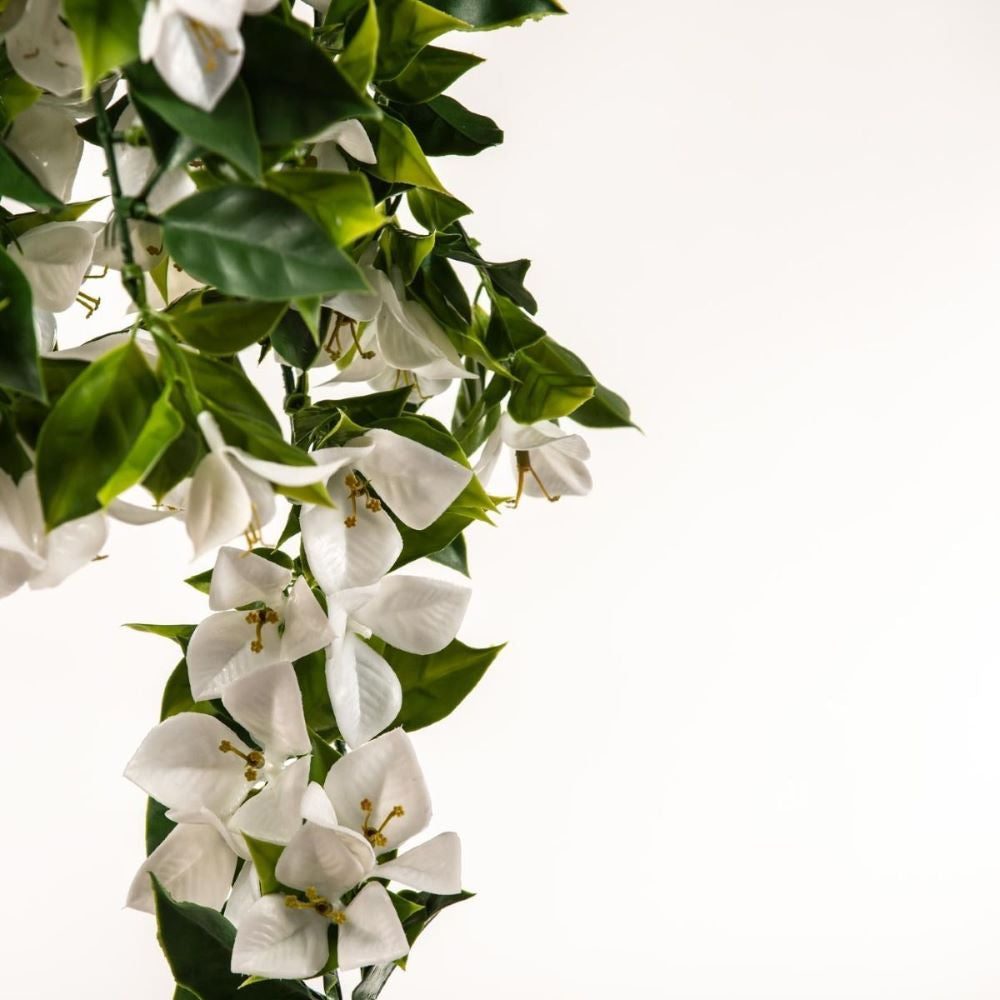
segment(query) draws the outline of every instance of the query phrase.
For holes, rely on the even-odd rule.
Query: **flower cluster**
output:
[[[500,128],[443,93],[480,59],[433,43],[443,34],[513,25],[561,10],[553,0],[308,0],[10,0],[0,8],[0,594],[54,585],[105,554],[110,518],[134,527],[181,520],[196,558],[211,557],[212,568],[188,580],[208,597],[208,614],[198,625],[140,625],[180,642],[185,656],[167,682],[161,717],[127,765],[126,774],[149,798],[145,857],[128,892],[128,906],[154,914],[181,995],[218,1000],[245,981],[323,978],[324,996],[340,997],[343,970],[362,969],[357,995],[373,999],[433,916],[464,898],[459,838],[448,831],[411,844],[431,825],[430,796],[409,734],[448,716],[474,688],[501,647],[474,649],[457,638],[470,601],[465,531],[533,498],[550,502],[591,491],[587,443],[564,422],[590,427],[630,427],[628,406],[534,320],[538,305],[524,283],[529,261],[489,261],[461,222],[471,212],[438,178],[428,156],[473,155],[502,141]],[[285,388],[283,415],[267,404],[247,363],[279,371]],[[114,271],[129,295],[128,313],[108,324],[103,282]],[[102,188],[95,194],[82,165],[92,153],[103,157]],[[64,341],[83,316],[99,329],[83,343]],[[505,455],[510,477],[494,485],[493,473]]]

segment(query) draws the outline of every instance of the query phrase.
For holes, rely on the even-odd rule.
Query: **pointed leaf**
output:
[[[0,249],[0,386],[26,393],[39,399],[46,398],[39,365],[39,355],[32,308],[32,293],[29,283],[16,264],[4,250]]]
[[[98,82],[111,70],[130,62],[138,56],[138,37],[141,7],[131,0],[63,0],[63,10],[75,34],[83,65],[83,89],[87,96]]]

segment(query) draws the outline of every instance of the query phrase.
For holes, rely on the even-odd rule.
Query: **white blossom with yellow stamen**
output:
[[[44,90],[61,97],[69,95],[82,88],[82,61],[75,36],[62,16],[61,0],[29,0],[22,14],[4,36],[8,58],[14,69],[21,78]]]
[[[45,189],[62,202],[69,202],[83,152],[84,142],[76,131],[74,118],[58,107],[37,103],[18,114],[5,138],[6,145],[32,173]]]
[[[55,222],[41,225],[26,232],[8,247],[8,253],[21,270],[31,287],[34,307],[51,313],[60,313],[70,308],[76,302],[81,302],[91,315],[100,303],[99,299],[81,292],[81,287],[92,262],[95,244],[95,224],[83,222]]]

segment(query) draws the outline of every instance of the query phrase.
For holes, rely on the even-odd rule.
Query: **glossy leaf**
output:
[[[340,246],[346,246],[375,231],[386,222],[385,216],[375,208],[371,188],[365,176],[358,172],[340,173],[307,169],[303,170],[287,169],[267,175],[267,183],[270,188],[286,197],[306,212],[324,228],[332,240]]]
[[[593,396],[570,414],[571,419],[584,426],[596,428],[623,428],[627,427],[638,428],[631,418],[631,411],[629,405],[622,397],[598,383]]]
[[[244,833],[244,838],[249,849],[256,872],[260,880],[261,892],[265,895],[279,891],[280,885],[275,875],[275,866],[285,848],[281,845],[259,840]]]
[[[439,550],[428,555],[429,559],[463,574],[468,577],[469,573],[467,546],[464,535],[460,534],[454,538],[450,544]]]
[[[127,458],[159,394],[159,387],[141,351],[130,341],[88,365],[55,405],[40,434],[37,455],[38,483],[48,529],[101,508],[98,493]]]
[[[376,75],[377,80],[391,80],[404,71],[418,53],[433,40],[448,31],[466,29],[467,24],[419,0],[379,0],[378,9],[380,34]]]
[[[367,0],[364,14],[356,30],[337,61],[337,65],[341,72],[354,86],[359,93],[363,93],[374,77],[380,37],[377,9],[374,0]]]
[[[485,149],[503,143],[504,133],[492,119],[471,111],[449,96],[442,95],[423,104],[412,106],[393,106],[393,111],[403,118],[412,130],[424,153],[430,156],[459,155],[476,155]]]
[[[406,68],[394,79],[380,82],[379,89],[391,100],[406,104],[416,104],[431,100],[445,91],[466,72],[485,60],[472,54],[441,47],[427,46],[413,58]]]
[[[445,194],[448,194],[432,169],[411,130],[402,122],[387,115],[375,126],[376,134],[374,144],[377,160],[376,164],[366,166],[367,171],[387,182],[425,188]]]
[[[441,231],[447,229],[454,221],[471,213],[471,208],[452,196],[427,189],[414,188],[407,192],[408,205],[416,220],[429,231]]]
[[[357,266],[333,243],[320,225],[294,204],[272,192],[236,184],[196,193],[173,206],[163,217],[167,252],[182,268],[198,279],[213,284],[224,294],[265,301],[284,301],[292,298],[367,289]]]
[[[246,374],[237,359],[217,359],[195,354],[187,354],[184,361],[198,392],[205,400],[251,426],[255,425],[265,427],[270,433],[279,435],[281,430],[272,410]]]
[[[167,808],[150,797],[147,801],[145,832],[145,843],[147,856],[153,853],[174,828],[177,825],[166,817]]]
[[[293,309],[286,312],[271,335],[271,345],[282,360],[302,371],[309,369],[315,361],[321,349],[314,338],[307,322],[299,312]]]
[[[180,625],[135,623],[126,623],[126,627],[137,631],[151,634],[170,639],[182,647],[182,651],[186,651],[187,645],[196,626],[179,624]]]
[[[26,393],[40,399],[46,398],[39,363],[39,355],[32,306],[32,293],[29,283],[16,264],[4,250],[0,250],[0,386]]]
[[[545,331],[508,299],[496,295],[492,300],[489,321],[486,333],[486,346],[491,353],[498,356],[506,356],[530,347],[546,336]]]
[[[44,187],[14,153],[4,143],[0,142],[0,196],[7,197],[37,209],[59,209],[62,203]]]
[[[138,56],[138,40],[141,6],[131,0],[63,0],[63,11],[75,35],[83,65],[83,90],[88,95],[97,82],[113,69],[130,62]]]
[[[427,0],[430,5],[453,16],[461,19],[476,29],[487,30],[504,26],[517,25],[529,19],[537,19],[548,15],[565,13],[564,8],[554,0]]]
[[[513,365],[513,373],[519,381],[513,386],[508,405],[508,412],[514,420],[526,424],[567,416],[594,395],[596,383],[586,366],[575,354],[547,337],[519,354]]]
[[[211,301],[171,318],[171,326],[184,341],[201,351],[216,355],[230,355],[269,336],[286,311],[286,303],[237,300]]]

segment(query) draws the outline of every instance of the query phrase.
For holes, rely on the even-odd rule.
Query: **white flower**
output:
[[[517,478],[517,492],[512,502],[515,507],[524,493],[554,501],[565,495],[583,496],[589,493],[592,487],[592,479],[585,463],[590,456],[589,448],[581,436],[564,432],[554,422],[544,421],[529,425],[518,424],[505,412],[487,441],[475,469],[477,476],[485,482],[491,475],[505,445],[513,451],[512,457]]]
[[[419,398],[425,398],[444,390],[454,379],[475,377],[462,366],[461,358],[444,331],[421,303],[406,298],[398,274],[392,279],[382,271],[362,262],[361,270],[373,291],[340,293],[325,303],[335,311],[335,317],[314,367],[336,362],[341,369],[332,381],[367,381],[376,389],[386,389],[409,383]]]
[[[0,597],[9,595],[26,583],[33,589],[53,587],[98,555],[107,538],[107,524],[103,513],[98,512],[64,523],[47,534],[34,471],[25,473],[17,485],[6,472],[0,470]]]
[[[5,36],[7,53],[13,67],[20,77],[36,86],[59,96],[66,96],[82,87],[82,62],[74,34],[62,18],[60,0],[29,0],[22,16]]]
[[[368,164],[375,164],[378,160],[366,131],[358,120],[351,119],[332,124],[312,139],[315,144],[312,151],[318,169],[341,173],[349,170],[348,164],[341,154],[341,149],[357,161]]]
[[[243,917],[234,947],[232,965],[234,972],[277,978],[308,978],[318,973],[329,960],[328,931],[331,922],[338,925],[337,948],[338,968],[351,969],[394,961],[408,952],[405,933],[383,885],[369,881],[345,907],[340,898],[370,878],[383,878],[442,895],[461,891],[461,850],[458,836],[447,832],[380,865],[375,855],[394,850],[427,827],[432,813],[429,795],[408,735],[397,729],[338,760],[332,767],[323,787],[310,785],[301,805],[306,824],[293,836],[278,861],[275,873],[280,883],[301,891],[301,895],[274,894],[261,898]]]
[[[91,265],[95,243],[95,236],[93,224],[80,222],[57,222],[41,225],[23,234],[8,249],[9,256],[16,262],[31,286],[35,308],[54,313],[65,311],[77,301],[83,281]],[[88,298],[84,303],[92,313],[96,300]]]
[[[77,133],[72,117],[56,107],[37,103],[16,116],[5,141],[7,145],[19,158],[47,191],[63,202],[69,201],[83,151],[84,141]]]
[[[165,81],[178,96],[205,111],[211,112],[238,74],[243,59],[244,45],[239,26],[244,14],[263,14],[275,7],[280,0],[148,0],[140,29],[140,55],[144,62],[152,61]]]
[[[420,531],[436,521],[471,480],[472,471],[435,450],[387,429],[376,429],[348,442],[345,447],[323,449],[313,454],[323,465],[340,460],[340,466],[326,485],[338,509],[309,506],[301,514],[302,537],[311,570],[326,593],[375,583],[391,569],[402,549],[402,539],[392,519],[382,510],[383,503],[405,524]],[[377,501],[370,496],[372,490],[380,497]]]
[[[333,634],[322,608],[302,576],[288,590],[293,575],[290,571],[257,555],[227,547],[220,550],[213,574],[210,595],[210,607],[218,612],[199,624],[191,638],[187,652],[188,672],[193,695],[199,701],[223,695],[231,684],[276,662],[293,661],[327,645]],[[259,603],[259,609],[249,611],[223,610],[218,609],[243,607]]]
[[[261,531],[274,517],[276,510],[272,483],[287,487],[303,487],[324,481],[337,466],[337,462],[317,465],[290,465],[258,459],[238,447],[227,445],[213,416],[203,410],[197,418],[209,450],[194,474],[189,493],[186,526],[197,556],[244,534],[251,543],[259,540]]]
[[[222,703],[233,718],[250,734],[258,746],[252,748],[215,716],[194,712],[181,713],[165,720],[150,732],[126,768],[126,776],[167,809],[167,816],[180,824],[141,867],[130,891],[128,906],[153,911],[149,875],[153,871],[175,897],[221,908],[229,892],[237,856],[247,857],[241,834],[274,843],[287,843],[299,827],[299,807],[308,783],[311,747],[296,675],[290,663],[278,661],[227,686]]]

